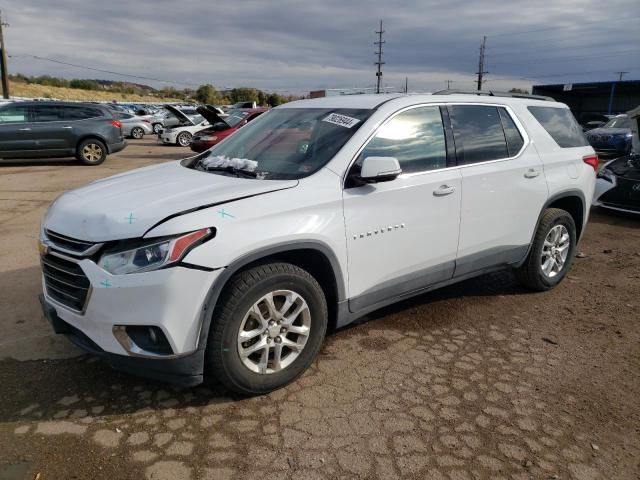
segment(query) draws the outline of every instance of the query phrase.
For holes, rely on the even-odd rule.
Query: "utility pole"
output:
[[[376,74],[377,80],[376,93],[378,94],[380,93],[380,89],[382,77],[382,72],[381,67],[385,62],[382,61],[382,57],[383,51],[382,46],[385,42],[381,39],[384,32],[382,24],[382,20],[380,20],[380,30],[375,32],[378,34],[378,41],[373,43],[378,46],[378,51],[376,52],[378,61],[373,63],[377,66],[377,70]]]
[[[482,90],[483,77],[487,72],[484,70],[485,62],[486,36],[483,36],[483,40],[480,47],[479,64],[477,75],[478,75],[477,84],[477,89],[478,91]]]
[[[2,83],[3,96],[6,100],[10,98],[9,86],[6,54],[6,50],[3,37],[3,30],[2,30],[4,26],[9,26],[8,23],[4,23],[1,16],[1,11],[0,14],[0,67],[1,71]]]
[[[451,89],[450,88],[450,86],[452,82],[453,81],[448,79],[446,80],[447,86],[447,90]]]
[[[408,77],[405,77],[405,85],[404,92],[405,94],[408,93]]]
[[[613,73],[619,74],[619,81],[622,81],[624,75],[630,72],[627,71],[618,71]]]

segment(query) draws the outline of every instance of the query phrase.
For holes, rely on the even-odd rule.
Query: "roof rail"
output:
[[[502,97],[521,98],[533,99],[547,101],[556,101],[552,97],[539,95],[526,94],[514,92],[505,92],[489,90],[468,90],[449,89],[438,91],[433,93],[433,95],[450,95],[457,94],[478,95]]]

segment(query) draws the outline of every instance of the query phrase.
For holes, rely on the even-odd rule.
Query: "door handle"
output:
[[[18,130],[23,131],[31,131],[31,128],[21,128]]]
[[[533,168],[529,168],[524,174],[524,177],[527,178],[534,178],[538,176],[539,176],[540,172],[539,170]]]
[[[433,195],[436,196],[443,196],[448,195],[454,193],[455,190],[455,186],[445,185],[441,185],[439,188],[433,191]]]

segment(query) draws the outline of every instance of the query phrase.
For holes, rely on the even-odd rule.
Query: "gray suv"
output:
[[[85,165],[100,165],[106,158],[108,154],[118,152],[126,147],[127,143],[123,136],[121,123],[107,107],[97,104],[68,103],[60,102],[15,102],[0,106],[0,158],[22,158],[67,157],[74,156]]]

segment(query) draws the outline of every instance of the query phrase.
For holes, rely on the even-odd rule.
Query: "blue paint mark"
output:
[[[135,218],[132,212],[126,217],[125,216],[125,220],[127,220],[129,224],[133,224],[136,219],[136,216]]]
[[[106,288],[108,288],[112,286],[112,285],[107,278],[101,282],[99,283]]]
[[[223,209],[222,209],[217,212],[223,218],[229,217],[230,218],[236,218],[235,216],[227,212]]]

